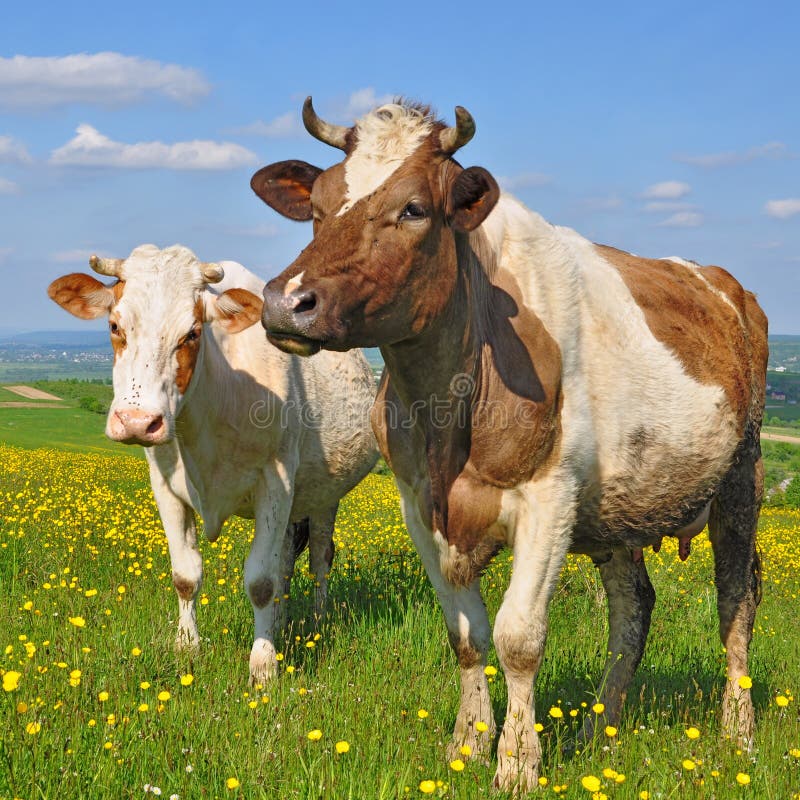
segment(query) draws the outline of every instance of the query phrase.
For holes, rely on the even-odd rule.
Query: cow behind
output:
[[[317,576],[316,611],[322,613],[333,554],[332,532],[339,500],[369,472],[377,455],[367,415],[375,392],[371,373],[362,353],[332,354],[312,363],[288,356],[268,344],[259,325],[263,282],[234,261],[203,265],[186,247],[158,248],[148,244],[135,249],[126,260],[91,258],[93,269],[118,280],[108,287],[89,275],[71,274],[55,280],[48,289],[52,299],[80,318],[107,316],[114,353],[114,395],[105,430],[110,439],[144,445],[153,491],[168,540],[174,583],[179,602],[178,646],[197,646],[196,600],[202,581],[202,563],[196,540],[195,512],[203,517],[206,536],[213,542],[231,514],[255,519],[255,537],[245,565],[244,583],[254,609],[255,629],[250,665],[251,679],[261,682],[275,672],[274,628],[282,614],[279,608],[300,544],[309,543],[311,571]]]
[[[344,161],[324,171],[299,161],[276,163],[257,172],[250,184],[265,202],[293,219],[314,219],[314,239],[288,268],[265,287],[262,321],[272,342],[287,351],[309,355],[321,350],[380,345],[387,366],[372,416],[381,451],[397,477],[406,524],[438,595],[461,671],[461,703],[451,747],[468,744],[475,755],[488,753],[495,724],[484,669],[491,631],[479,587],[480,572],[503,545],[513,548],[513,573],[494,625],[494,643],[508,683],[508,706],[498,748],[497,786],[524,790],[536,786],[541,750],[535,729],[533,683],[544,653],[548,608],[567,550],[589,555],[598,567],[609,601],[609,643],[600,697],[608,723],[616,724],[627,687],[643,651],[655,597],[641,550],[668,535],[679,537],[682,558],[707,519],[715,558],[721,638],[727,650],[727,677],[722,709],[724,731],[748,742],[753,735],[753,706],[745,677],[760,577],[755,538],[763,475],[759,442],[767,357],[766,320],[754,297],[723,270],[676,259],[653,261],[594,244],[569,229],[554,227],[498,189],[495,179],[481,167],[462,168],[451,156],[475,134],[471,116],[458,107],[456,126],[448,128],[421,106],[391,103],[366,115],[349,129],[318,119],[308,99],[303,118],[312,135],[345,151]]]

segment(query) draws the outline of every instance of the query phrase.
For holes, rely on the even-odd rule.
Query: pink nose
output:
[[[131,408],[117,409],[110,419],[108,428],[109,436],[114,440],[126,443],[157,444],[165,438],[166,432],[166,426],[162,415]]]

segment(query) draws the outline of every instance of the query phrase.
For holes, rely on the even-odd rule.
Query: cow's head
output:
[[[457,125],[451,128],[434,119],[427,108],[409,104],[390,104],[375,110],[349,128],[328,124],[316,116],[309,97],[302,112],[306,127],[313,136],[346,152],[344,161],[324,171],[302,161],[285,161],[262,168],[253,176],[251,187],[269,206],[293,220],[314,220],[314,239],[293,263],[265,287],[262,321],[271,342],[287,352],[310,356],[321,348],[340,350],[358,346],[388,345],[413,337],[444,309],[455,288],[457,275],[456,236],[475,230],[485,220],[500,196],[495,179],[481,167],[462,168],[451,156],[474,135],[475,124],[465,109],[456,108]]]
[[[223,270],[218,264],[201,263],[189,249],[178,245],[162,250],[150,244],[135,249],[127,259],[102,259],[92,255],[90,265],[94,271],[118,279],[108,286],[88,274],[74,273],[57,279],[47,288],[50,298],[78,318],[92,319],[107,315],[114,354],[113,378],[114,396],[107,420],[106,433],[113,440],[146,445],[163,444],[174,436],[175,420],[192,385],[194,375],[202,360],[204,323],[218,324],[231,333],[247,328],[259,319],[262,304],[260,298],[243,289],[230,289],[220,294],[205,291],[207,286],[223,279]]]

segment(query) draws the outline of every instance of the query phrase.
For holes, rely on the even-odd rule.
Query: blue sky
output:
[[[281,219],[250,192],[249,177],[259,166],[293,157],[327,167],[341,154],[308,137],[299,123],[302,100],[311,93],[320,114],[343,124],[384,98],[401,94],[430,103],[451,124],[456,103],[468,108],[477,122],[477,137],[458,155],[461,163],[485,166],[509,190],[552,222],[572,227],[593,240],[648,256],[676,255],[724,266],[758,295],[776,333],[800,333],[800,106],[798,102],[800,6],[796,3],[492,3],[426,4],[232,3],[205,6],[186,2],[120,4],[27,2],[6,13],[0,31],[0,274],[7,289],[0,329],[72,328],[82,325],[47,300],[44,288],[55,276],[87,268],[89,253],[122,257],[140,243],[186,244],[204,260],[237,259],[266,279],[291,262],[310,236],[310,227]]]

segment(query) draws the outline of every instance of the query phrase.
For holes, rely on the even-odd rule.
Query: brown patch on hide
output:
[[[263,608],[271,602],[274,594],[274,587],[272,582],[267,576],[261,576],[247,586],[247,590],[252,603],[257,608]]]
[[[194,311],[195,323],[191,331],[180,342],[176,351],[177,367],[175,382],[178,390],[182,396],[187,390],[193,376],[201,344],[203,309],[203,303],[202,298],[198,298]]]
[[[173,572],[173,584],[179,597],[183,600],[187,602],[192,600],[197,590],[197,587],[195,583]]]
[[[701,384],[722,386],[742,433],[750,402],[751,370],[747,300],[743,288],[730,274],[720,267],[697,267],[697,271],[677,262],[643,258],[603,245],[595,245],[599,254],[617,270],[642,311],[653,335],[673,352],[689,375]]]

